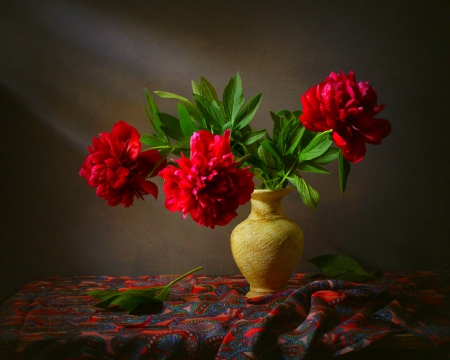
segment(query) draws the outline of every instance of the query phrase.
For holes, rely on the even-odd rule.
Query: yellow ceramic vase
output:
[[[303,253],[304,241],[303,233],[300,227],[286,217],[282,210],[281,202],[283,197],[293,191],[293,187],[277,190],[254,190],[251,199],[251,212],[248,218],[238,225],[231,234],[231,245],[232,253],[238,267],[251,286],[246,296],[250,298],[278,292],[286,288],[287,283],[299,262]]]

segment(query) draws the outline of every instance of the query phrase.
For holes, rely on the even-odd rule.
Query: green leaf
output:
[[[301,148],[304,149],[312,142],[315,138],[323,136],[323,133],[318,132],[314,132],[306,129],[303,137],[301,143]],[[329,138],[325,140],[332,140]]]
[[[133,289],[121,291],[118,293],[126,296],[135,295],[139,295],[151,297],[155,296],[158,292],[162,291],[166,286],[153,286],[155,287],[140,289]]]
[[[288,139],[287,140],[287,147],[285,151],[285,154],[293,154],[298,147],[299,144],[306,129],[302,126],[298,125],[292,131]]]
[[[274,142],[267,137],[266,137],[261,144],[264,148],[265,149],[269,152],[276,162],[277,163],[277,167],[282,164],[282,156],[279,151],[277,147]]]
[[[226,131],[227,129],[231,129],[232,125],[232,122],[230,121],[226,122],[222,127],[222,133]]]
[[[258,153],[258,144],[254,143],[253,144],[247,145],[243,145],[243,147],[245,154],[249,154],[252,155],[254,164],[252,165],[257,166],[259,165],[257,163],[260,158],[260,157]]]
[[[197,127],[196,123],[192,120],[186,108],[180,103],[178,103],[177,108],[180,121],[181,130],[186,136],[190,138],[194,132],[198,130]]]
[[[314,164],[321,165],[325,165],[330,163],[336,159],[337,159],[340,151],[340,149],[329,147],[323,154],[318,157],[313,159]]]
[[[85,293],[101,301],[93,306],[100,308],[105,309],[112,305],[116,305],[123,309],[127,310],[130,313],[134,313],[139,306],[146,305],[157,304],[162,302],[168,300],[171,287],[182,279],[191,274],[202,269],[202,267],[198,267],[180,276],[165,286],[158,286],[142,289],[134,289],[121,291],[111,290],[92,290]],[[150,312],[153,313],[157,309],[150,306]]]
[[[273,134],[272,134],[274,142],[278,142],[278,137],[281,131],[281,117],[280,117],[272,112],[270,110],[270,114],[272,119],[274,123],[273,130]]]
[[[296,119],[299,119],[300,115],[301,117],[302,111],[300,110],[295,110],[297,111],[293,111],[293,115],[294,115]]]
[[[181,128],[180,121],[176,118],[169,114],[162,113],[158,113],[159,116],[163,125],[161,128],[167,136],[168,136],[175,140],[183,143],[184,142],[188,142],[189,138],[184,134]]]
[[[303,162],[305,163],[300,163],[297,167],[300,171],[313,173],[330,174],[330,172],[321,166],[310,163],[307,163]]]
[[[165,136],[162,130],[161,129],[161,125],[162,125],[158,115],[159,110],[153,98],[147,90],[148,89],[145,89],[145,93],[148,107],[148,109],[144,107],[145,112],[148,119],[152,127],[161,137]]]
[[[320,133],[312,138],[311,140],[302,150],[299,157],[299,161],[304,161],[313,159],[318,157],[325,153],[331,145],[332,141],[330,140],[330,136],[329,131]]]
[[[158,131],[154,120],[152,115],[151,114],[151,113],[143,103],[142,105],[143,107],[147,118],[153,130]]]
[[[151,147],[151,148],[164,147],[169,145],[167,141],[168,140],[162,139],[160,138],[153,134],[154,135],[143,134],[140,139],[141,143],[142,143]]]
[[[281,124],[282,128],[277,141],[277,146],[280,152],[284,155],[286,152],[286,147],[287,149],[289,139],[294,131],[299,127],[299,122],[297,121],[289,121],[287,122],[282,120]]]
[[[331,269],[335,269],[337,268],[349,270],[359,273],[363,273],[364,271],[357,261],[349,256],[345,255],[323,255],[307,260],[312,263],[323,271],[328,271]]]
[[[187,99],[179,95],[173,93],[162,91],[154,91],[155,94],[162,98],[169,99],[176,99],[180,101],[181,101],[188,111],[190,115],[194,117],[198,122],[199,126],[203,128],[204,129],[206,129],[206,124],[202,114],[198,108],[194,105]]]
[[[291,121],[295,119],[295,116],[288,110],[281,110],[277,112],[276,115],[280,117],[284,117],[286,120]]]
[[[344,193],[346,188],[347,179],[351,168],[351,166],[350,162],[343,157],[342,150],[340,150],[339,153],[338,157],[339,167],[339,172],[340,188],[342,193]]]
[[[137,295],[129,294],[127,294],[126,291],[124,291],[110,303],[112,304],[110,305],[117,305],[121,307],[121,305],[127,301],[130,298]]]
[[[234,123],[234,128],[238,130],[244,128],[253,118],[261,102],[262,97],[261,93],[251,99],[238,114]]]
[[[266,166],[267,166],[274,169],[276,168],[276,163],[269,151],[267,151],[262,145],[258,147],[258,155]]]
[[[157,295],[156,294],[155,299],[162,301],[167,301],[169,299],[170,291],[170,287],[167,287]]]
[[[253,172],[255,177],[259,178],[262,174],[262,170],[259,168],[253,168]]]
[[[192,80],[191,82],[193,93],[194,94],[201,95],[201,90],[199,86],[196,82]]]
[[[299,193],[304,204],[311,208],[315,210],[317,208],[320,198],[318,192],[313,188],[305,182],[303,178],[295,174],[293,176],[288,178],[292,184],[296,187]]]
[[[222,110],[214,100],[211,102],[207,99],[199,95],[194,94],[193,96],[196,103],[198,107],[205,119],[207,124],[209,124],[211,128],[219,132],[223,129],[222,128],[226,121],[223,115]]]
[[[261,130],[248,132],[242,138],[240,142],[245,145],[249,145],[255,143],[266,135],[266,130],[264,129]]]
[[[223,104],[225,113],[228,119],[234,123],[235,118],[238,113],[244,102],[244,98],[242,92],[242,82],[238,72],[235,77],[232,77],[227,85],[224,90],[223,95]]]
[[[114,295],[100,302],[95,304],[94,307],[100,308],[103,309],[107,309],[116,299],[120,297],[120,295]]]
[[[360,282],[369,280],[373,280],[377,278],[374,274],[376,272],[370,274],[364,271],[358,262],[352,258],[346,255],[322,255],[313,259],[307,260],[322,270],[327,277],[332,278],[349,281]],[[377,270],[376,273],[380,274],[381,270]]]
[[[200,87],[201,95],[206,98],[210,100],[215,100],[219,107],[221,103],[218,98],[215,88],[210,84],[208,80],[202,77],[200,77]]]
[[[154,91],[155,94],[162,98],[169,99],[176,99],[184,103],[190,101],[185,98],[179,95],[172,93],[164,91]]]

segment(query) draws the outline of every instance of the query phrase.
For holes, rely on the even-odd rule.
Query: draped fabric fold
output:
[[[248,284],[242,276],[217,276],[191,275],[172,288],[170,301],[166,302],[159,313],[152,315],[133,316],[120,311],[94,309],[95,300],[84,293],[90,289],[117,289],[155,286],[165,284],[172,280],[174,276],[108,277],[81,276],[73,277],[57,277],[33,280],[0,307],[0,359],[55,359],[100,357],[119,359],[281,359],[290,360],[322,355],[337,356],[366,347],[393,333],[408,332],[436,349],[445,357],[450,357],[450,272],[418,272],[414,273],[386,273],[383,280],[361,284],[335,280],[306,280],[302,274],[293,275],[286,291],[248,300],[244,295],[248,290]]]

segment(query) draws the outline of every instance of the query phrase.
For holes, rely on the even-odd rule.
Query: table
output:
[[[387,272],[382,280],[361,284],[325,279],[316,280],[306,279],[303,274],[294,274],[284,292],[251,299],[244,297],[249,285],[242,276],[221,276],[191,275],[172,287],[170,299],[157,314],[133,316],[121,311],[99,310],[93,307],[96,300],[85,294],[87,290],[137,288],[168,284],[175,276],[151,276],[129,277],[91,276],[53,277],[32,280],[0,307],[0,359],[76,359],[89,358],[112,359],[289,359],[316,358],[345,355],[356,350],[398,346],[403,341],[409,348],[428,349],[434,354],[442,354],[442,358],[450,356],[450,272]]]

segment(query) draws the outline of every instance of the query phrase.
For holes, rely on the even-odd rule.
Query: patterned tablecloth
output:
[[[360,349],[392,333],[406,331],[435,346],[444,357],[450,357],[450,272],[418,272],[414,273],[386,273],[383,281],[360,284],[334,280],[318,280],[304,279],[302,274],[293,275],[286,291],[272,295],[250,299],[244,298],[249,286],[242,276],[218,276],[190,275],[172,288],[170,301],[166,302],[158,314],[135,316],[119,311],[103,311],[91,307],[97,301],[82,293],[94,289],[119,289],[167,284],[175,276],[109,277],[86,276],[66,277],[55,277],[33,280],[0,307],[0,359],[63,359],[84,358],[119,359],[301,359],[310,354],[330,354],[335,356]]]

